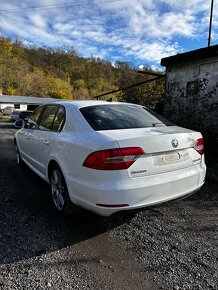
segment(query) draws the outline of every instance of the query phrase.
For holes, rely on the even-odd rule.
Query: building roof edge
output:
[[[191,51],[183,53],[179,53],[176,55],[164,58],[161,59],[161,65],[167,67],[171,66],[175,64],[193,61],[202,59],[215,57],[218,56],[218,45],[213,45],[215,46],[206,47]]]

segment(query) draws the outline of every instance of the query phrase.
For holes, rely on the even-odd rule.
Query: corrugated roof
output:
[[[16,96],[4,95],[0,95],[0,103],[9,104],[29,104],[38,105],[47,103],[57,101],[63,101],[63,99],[45,98],[30,97],[24,96]]]

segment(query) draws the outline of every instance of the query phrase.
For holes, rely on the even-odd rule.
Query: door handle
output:
[[[46,140],[46,141],[41,142],[45,145],[49,145],[50,143],[50,142]]]

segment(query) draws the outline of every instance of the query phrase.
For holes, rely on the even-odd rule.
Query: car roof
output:
[[[76,100],[68,101],[62,100],[64,101],[58,101],[53,103],[49,103],[46,105],[57,104],[63,105],[67,107],[75,106],[79,108],[91,106],[100,105],[116,105],[114,104],[120,105],[124,105],[140,106],[135,104],[130,103],[120,102],[112,102],[96,100]]]

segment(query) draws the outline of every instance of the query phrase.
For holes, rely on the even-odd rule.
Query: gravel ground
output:
[[[166,204],[158,208],[148,209],[138,213],[124,214],[107,218],[99,217],[83,211],[72,217],[64,218],[56,214],[51,204],[48,185],[24,166],[21,171],[16,165],[13,150],[13,135],[15,131],[10,124],[1,122],[0,127],[0,221],[0,289],[125,289],[203,289],[218,289],[218,208],[218,188],[214,185],[205,185],[199,192],[185,200]]]
[[[205,185],[200,192],[185,200],[172,203],[156,208],[147,210],[137,214],[134,218],[120,226],[118,230],[112,230],[111,235],[121,240],[130,251],[134,252],[146,272],[150,271],[154,273],[153,279],[162,285],[162,289],[218,289],[218,190],[217,186],[213,186]]]

